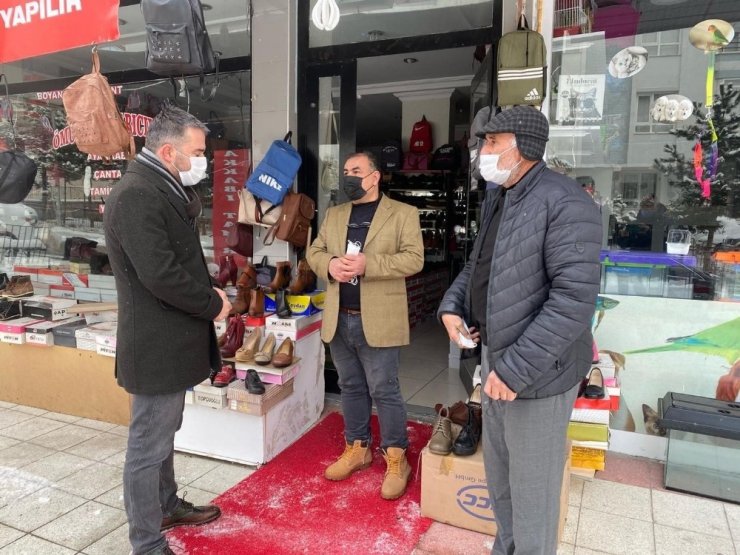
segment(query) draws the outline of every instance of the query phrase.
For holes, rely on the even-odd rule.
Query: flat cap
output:
[[[483,139],[487,133],[513,133],[516,137],[517,147],[523,157],[529,160],[541,160],[544,155],[546,143],[549,138],[549,125],[546,116],[536,108],[529,106],[515,106],[497,114],[476,134]]]

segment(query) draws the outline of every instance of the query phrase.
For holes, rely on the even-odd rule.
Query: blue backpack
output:
[[[246,188],[256,197],[266,200],[274,205],[279,205],[291,187],[302,161],[301,156],[291,144],[292,132],[288,132],[284,139],[274,141],[261,161],[247,180]]]

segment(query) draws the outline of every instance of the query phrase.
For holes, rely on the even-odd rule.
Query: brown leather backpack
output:
[[[311,198],[303,194],[288,192],[280,205],[281,211],[279,219],[270,229],[265,237],[264,244],[268,245],[272,243],[275,238],[286,241],[299,248],[304,247],[308,244],[311,223],[315,210],[315,203]]]
[[[124,122],[107,79],[100,71],[100,64],[98,52],[94,49],[92,55],[92,73],[83,76],[65,89],[62,94],[62,98],[67,118],[75,143],[80,151],[89,154],[109,158],[122,151],[129,160],[135,156],[136,149],[133,137]]]

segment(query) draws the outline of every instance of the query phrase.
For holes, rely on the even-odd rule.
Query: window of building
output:
[[[680,31],[676,29],[663,31],[652,33],[647,33],[641,36],[640,44],[648,51],[649,56],[672,56],[680,54]]]
[[[669,133],[675,126],[669,123],[657,123],[652,117],[651,113],[657,99],[675,93],[665,92],[654,92],[650,93],[637,93],[637,111],[634,128],[636,133]]]

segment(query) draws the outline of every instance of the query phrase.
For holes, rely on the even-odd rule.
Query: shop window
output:
[[[637,106],[636,123],[634,128],[636,133],[668,133],[673,129],[674,125],[665,123],[656,123],[651,114],[652,110],[655,105],[657,99],[674,93],[662,92],[657,92],[653,93],[638,93],[637,98]]]
[[[663,31],[652,33],[642,34],[640,43],[647,51],[650,56],[674,56],[680,54],[680,30],[673,30]]]

